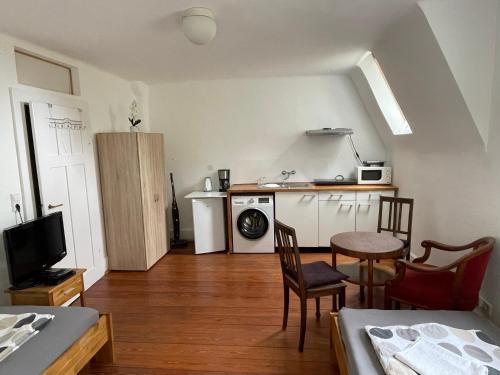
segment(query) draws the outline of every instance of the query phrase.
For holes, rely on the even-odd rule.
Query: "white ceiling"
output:
[[[416,6],[418,0],[166,0],[27,0],[4,2],[0,14],[0,31],[90,63],[130,80],[139,80],[151,83],[157,82],[223,78],[325,74],[346,69],[355,64],[362,54],[375,43],[384,29]],[[214,40],[206,46],[195,46],[186,39],[180,29],[180,19],[182,11],[192,6],[210,7],[217,15],[218,32]]]

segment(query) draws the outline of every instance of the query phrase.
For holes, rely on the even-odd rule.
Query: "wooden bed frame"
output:
[[[344,343],[341,334],[338,319],[339,319],[338,312],[330,312],[331,322],[331,332],[330,334],[331,346],[335,353],[339,370],[339,375],[349,375],[346,352]]]
[[[41,374],[44,375],[77,375],[94,357],[97,362],[106,363],[114,363],[113,338],[113,330],[111,314],[107,313],[100,314],[98,321],[91,327],[70,347]]]

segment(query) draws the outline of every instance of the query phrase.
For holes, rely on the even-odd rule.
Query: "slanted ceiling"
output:
[[[418,109],[432,113],[444,113],[448,116],[439,128],[427,129],[426,133],[422,127],[414,129],[418,136],[429,137],[429,145],[438,141],[445,142],[457,137],[457,145],[477,139],[485,148],[488,144],[489,134],[493,114],[492,101],[495,67],[495,46],[497,42],[497,9],[498,3],[493,0],[487,0],[474,2],[469,0],[452,0],[439,2],[425,1],[412,13],[420,13],[422,16],[410,18],[416,21],[415,47],[427,45],[424,56],[416,56],[402,55],[390,62],[384,60],[385,66],[397,64],[394,68],[401,72],[409,68],[418,59],[423,58],[427,61],[435,61],[422,76],[414,81],[415,92],[419,91],[419,86],[438,71],[440,79],[434,81],[435,87],[426,87],[430,94],[426,97],[400,98],[404,100],[418,101],[421,105]],[[375,126],[386,144],[391,144],[392,134],[369,85],[358,67],[351,69],[351,76]],[[424,105],[436,90],[442,91],[443,99],[429,104],[429,108],[425,109]],[[452,97],[455,110],[447,113],[437,108],[445,102],[451,102]],[[457,111],[464,111],[459,121],[452,124],[446,121],[454,117]],[[440,81],[447,82],[445,87],[437,85]],[[415,71],[407,71],[408,76],[414,75]],[[411,114],[408,120],[412,127]],[[443,134],[437,138],[432,135]],[[400,99],[396,90],[396,99]],[[428,111],[435,107],[437,111]],[[468,130],[466,124],[472,127]],[[406,94],[399,91],[399,95]]]
[[[464,0],[435,2],[423,1],[420,5],[425,15],[455,79],[470,113],[485,145],[488,144],[491,111],[491,100],[494,71],[496,35],[496,8],[499,3],[495,0],[482,0],[478,1]]]

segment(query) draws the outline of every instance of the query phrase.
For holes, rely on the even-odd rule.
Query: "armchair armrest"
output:
[[[436,241],[430,240],[425,240],[420,244],[425,250],[424,255],[420,257],[413,260],[413,263],[424,263],[430,256],[432,248],[436,249],[451,252],[467,250],[470,249],[475,248],[485,243],[485,238],[480,239],[465,245],[456,246],[448,245]]]
[[[404,278],[407,268],[413,271],[431,274],[437,274],[443,272],[450,271],[455,268],[457,268],[460,262],[457,261],[445,266],[438,267],[422,265],[408,261],[404,260],[398,260],[395,262],[396,272],[395,278],[389,281],[388,284],[396,284],[400,282]]]

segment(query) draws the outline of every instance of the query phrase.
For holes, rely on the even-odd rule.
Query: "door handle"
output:
[[[49,204],[48,207],[48,209],[54,209],[60,207],[64,206],[62,205],[64,204],[59,204],[55,205]]]

